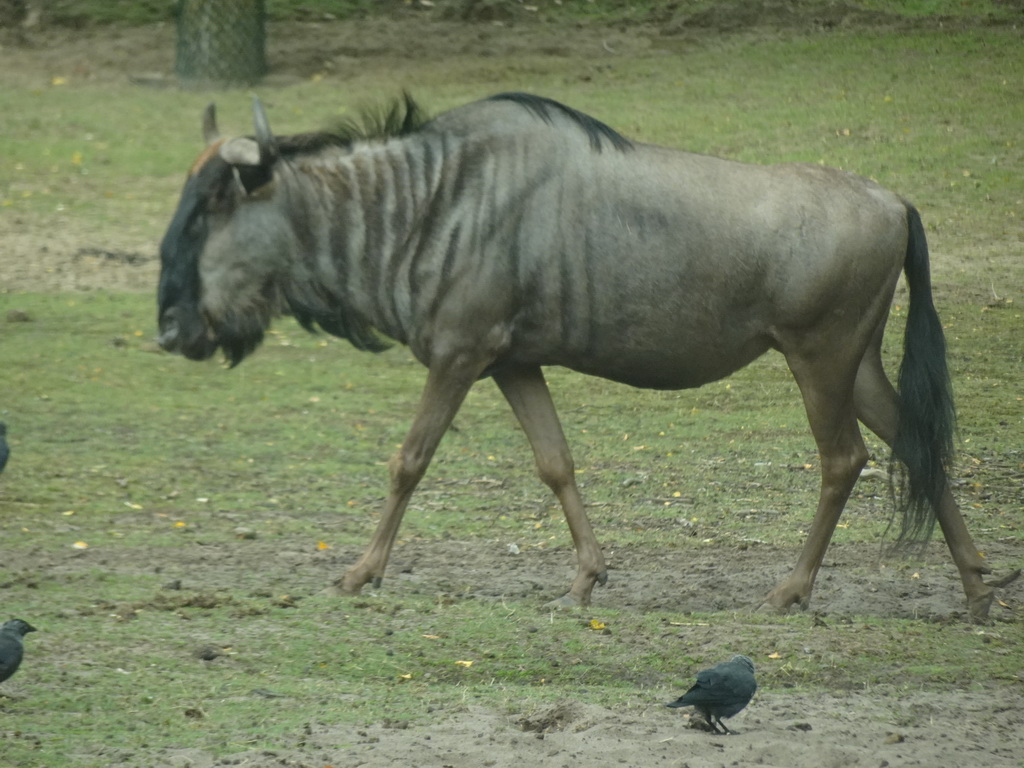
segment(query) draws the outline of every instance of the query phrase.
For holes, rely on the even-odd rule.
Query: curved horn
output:
[[[258,96],[253,96],[253,114],[256,139],[260,149],[261,160],[268,161],[275,159],[277,155],[277,143],[271,131],[265,110]]]
[[[204,111],[202,119],[202,126],[203,136],[208,146],[214,143],[221,137],[216,122],[216,111],[215,104],[212,102],[207,105]]]

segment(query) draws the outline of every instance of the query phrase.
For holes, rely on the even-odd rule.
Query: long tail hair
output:
[[[909,234],[904,270],[909,289],[909,305],[904,338],[904,353],[898,376],[899,417],[892,453],[903,469],[894,487],[901,519],[897,544],[924,542],[931,535],[936,519],[935,512],[946,484],[947,472],[953,460],[956,414],[946,357],[946,347],[943,329],[932,300],[929,259],[925,232],[918,211],[908,203],[907,211]]]

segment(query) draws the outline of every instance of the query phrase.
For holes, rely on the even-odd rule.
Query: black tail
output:
[[[904,354],[898,375],[899,417],[893,448],[894,457],[906,468],[900,479],[898,499],[902,517],[898,543],[924,541],[930,536],[936,519],[935,510],[946,483],[947,471],[953,461],[956,414],[946,357],[946,348],[943,330],[932,300],[929,259],[926,237],[919,213],[912,205],[907,204],[909,234],[904,270],[909,288],[909,303],[904,342]]]

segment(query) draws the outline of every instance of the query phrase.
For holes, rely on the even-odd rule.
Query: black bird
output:
[[[37,629],[21,619],[14,619],[4,623],[0,629],[0,682],[5,681],[15,673],[23,659],[23,639],[26,634]]]
[[[6,425],[2,422],[0,422],[0,472],[2,472],[7,462],[10,452],[9,446],[6,441]]]
[[[732,733],[721,721],[723,717],[728,718],[737,714],[749,703],[757,688],[752,659],[743,655],[734,655],[731,660],[701,671],[697,675],[697,682],[683,695],[677,700],[665,705],[672,708],[687,706],[694,706],[703,716],[714,733]]]

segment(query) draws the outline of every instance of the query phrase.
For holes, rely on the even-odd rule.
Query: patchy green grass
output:
[[[741,635],[744,649],[759,660],[762,691],[884,691],[887,697],[923,688],[981,690],[1016,680],[1013,659],[1019,641],[1006,631],[876,619],[826,627],[805,616],[782,618],[715,614],[679,616],[598,610],[600,629],[580,615],[550,614],[528,607],[469,601],[445,604],[436,600],[377,598],[345,603],[310,599],[297,608],[275,607],[269,598],[207,599],[202,608],[140,600],[138,613],[129,614],[102,603],[72,616],[46,618],[46,637],[30,635],[33,667],[23,674],[33,693],[21,701],[2,704],[18,722],[18,734],[5,734],[5,764],[29,766],[92,765],[108,750],[146,754],[155,747],[199,748],[217,755],[291,745],[310,722],[369,724],[436,721],[473,703],[515,713],[561,698],[595,695],[608,707],[633,707],[666,698],[678,687],[679,672],[718,660],[724,626]],[[914,649],[911,661],[892,651],[895,647]]]
[[[507,89],[531,90],[566,101],[638,139],[754,162],[805,161],[842,167],[876,179],[915,201],[935,235],[937,282],[953,279],[995,290],[1007,277],[985,259],[961,263],[959,274],[947,275],[944,251],[974,247],[982,231],[1004,248],[1017,241],[1024,211],[1015,171],[1024,161],[1018,129],[1024,114],[1016,52],[1020,38],[1012,31],[988,29],[955,34],[930,32],[897,35],[872,32],[757,42],[727,39],[701,45],[657,38],[647,55],[610,59],[607,65],[546,54],[518,55],[513,63],[465,55],[426,61],[390,61],[388,71],[356,70],[341,84],[330,77],[286,88],[260,87],[274,129],[283,134],[317,128],[407,86],[431,112]],[[58,228],[69,216],[97,237],[106,231],[157,241],[173,206],[186,167],[199,148],[199,115],[211,98],[217,101],[223,131],[240,133],[251,129],[248,92],[182,92],[73,81],[63,85],[0,88],[6,106],[0,151],[0,208],[7,216],[29,215]],[[885,64],[866,70],[871,60]]]

